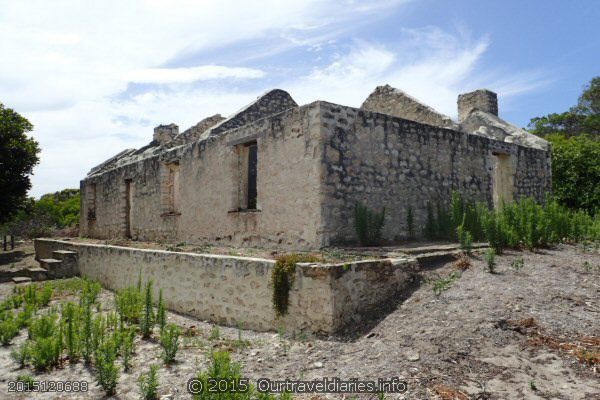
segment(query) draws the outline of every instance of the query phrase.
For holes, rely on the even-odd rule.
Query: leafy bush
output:
[[[131,367],[131,357],[135,350],[135,344],[134,340],[135,336],[135,331],[134,327],[129,327],[127,328],[122,328],[121,331],[122,338],[121,343],[121,348],[120,352],[122,357],[122,360],[124,371],[129,371]]]
[[[10,355],[14,362],[19,365],[20,368],[23,368],[25,366],[30,355],[29,344],[28,342],[25,342],[16,348],[11,351]]]
[[[42,307],[46,307],[50,302],[51,298],[52,298],[53,290],[52,286],[49,284],[44,284],[43,287],[39,296],[39,302]]]
[[[179,345],[179,341],[180,331],[178,327],[174,324],[169,324],[161,331],[160,340],[161,345],[163,349],[162,357],[165,364],[169,364],[173,362],[177,353]]]
[[[144,305],[143,314],[142,318],[140,322],[140,329],[142,333],[143,338],[149,338],[152,333],[152,329],[154,325],[154,314],[153,310],[152,289],[153,282],[151,280],[147,282],[145,291],[144,300]]]
[[[208,380],[209,378],[226,380],[229,382],[241,380],[240,365],[231,361],[229,353],[225,352],[213,352],[210,356],[210,363],[208,369],[198,373],[197,378],[202,384],[204,391],[193,394],[193,398],[197,400],[201,399],[206,400],[274,400],[277,398],[271,394],[265,393],[258,393],[252,385],[248,385],[247,391],[233,391],[220,393],[210,392],[206,391]],[[277,397],[281,400],[292,400],[290,393],[285,393]]]
[[[79,221],[80,205],[80,197],[78,189],[66,189],[59,192],[44,195],[38,200],[31,198],[27,200],[25,204],[21,208],[6,225],[6,230],[17,236],[31,238],[46,236],[51,236],[56,229],[58,229],[76,225]]]
[[[151,365],[148,373],[140,376],[138,380],[141,393],[144,400],[156,400],[158,397],[158,388],[159,384],[158,377],[158,365]]]
[[[95,352],[95,375],[97,383],[105,392],[109,396],[114,394],[118,382],[119,374],[119,369],[115,362],[117,355],[117,347],[112,337],[100,343]]]
[[[77,361],[79,357],[79,336],[77,331],[78,313],[78,309],[76,305],[70,302],[63,305],[62,312],[62,318],[65,325],[65,342],[70,363],[73,363]]]
[[[86,279],[84,279],[84,283],[80,297],[80,305],[84,305],[87,304],[91,305],[95,303],[98,295],[101,291],[101,286],[98,282]]]
[[[276,263],[272,272],[273,298],[273,304],[277,316],[284,316],[287,312],[289,300],[289,292],[293,286],[296,264],[299,262],[315,262],[320,260],[312,255],[292,254],[282,255],[276,259]]]
[[[6,311],[0,322],[0,343],[3,345],[9,345],[13,338],[17,336],[19,331],[19,327],[17,322],[14,317],[11,311]]]
[[[54,312],[49,312],[48,314],[42,315],[31,321],[29,325],[28,332],[31,342],[29,350],[29,357],[34,367],[40,370],[45,370],[58,364],[62,353],[63,345],[63,333],[62,326],[58,321],[58,315]]]
[[[495,274],[495,267],[496,263],[495,258],[495,251],[493,248],[489,248],[486,252],[485,255],[485,259],[487,267],[488,272],[493,274],[494,272]]]
[[[159,297],[157,307],[157,313],[156,318],[160,328],[161,332],[164,329],[166,321],[166,311],[163,300],[163,292],[162,287],[159,292]]]
[[[378,245],[381,241],[382,235],[382,231],[385,221],[385,209],[384,207],[380,213],[369,209],[364,205],[357,203],[354,210],[354,225],[357,236],[361,245],[366,246]]]
[[[129,287],[128,288],[118,291],[115,297],[115,303],[116,309],[120,316],[121,320],[131,323],[138,323],[140,318],[143,305],[141,293],[136,287]]]

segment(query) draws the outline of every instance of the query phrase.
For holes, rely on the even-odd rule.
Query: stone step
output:
[[[24,284],[32,282],[32,279],[29,277],[13,277],[12,280],[15,284]]]
[[[74,258],[79,254],[75,251],[65,250],[56,250],[51,252],[53,253],[52,254],[55,259],[62,260],[64,260],[68,258]]]
[[[41,267],[49,271],[52,271],[57,268],[62,264],[62,260],[51,258],[47,259],[41,259],[39,260]]]
[[[40,281],[47,280],[48,278],[48,270],[40,267],[32,267],[27,269],[27,273],[30,278],[34,281]]]

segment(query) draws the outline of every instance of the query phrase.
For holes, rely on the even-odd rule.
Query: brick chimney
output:
[[[458,95],[458,115],[459,123],[463,122],[473,110],[479,110],[498,116],[498,105],[497,94],[487,89],[479,89],[472,92]]]
[[[168,125],[160,125],[154,128],[153,140],[157,142],[162,145],[172,140],[176,136],[177,136],[179,132],[179,127],[173,123]]]

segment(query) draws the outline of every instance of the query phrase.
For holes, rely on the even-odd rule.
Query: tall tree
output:
[[[33,129],[33,125],[26,119],[13,110],[0,103],[0,224],[7,222],[11,217],[25,203],[28,191],[31,187],[30,176],[34,167],[39,161],[38,154],[40,150],[37,142],[26,134]]]
[[[584,209],[592,213],[600,212],[600,76],[592,79],[589,84],[585,86],[576,106],[565,112],[551,114],[541,117],[533,118],[529,124],[530,132],[542,136],[552,144],[552,171],[553,193],[560,203],[572,208]]]
[[[571,109],[562,113],[553,113],[540,117],[532,118],[528,126],[530,132],[540,136],[545,136],[556,133],[561,133],[567,138],[583,134],[587,134],[593,136],[600,136],[600,76],[593,78],[587,86],[585,86],[576,106],[571,107]]]

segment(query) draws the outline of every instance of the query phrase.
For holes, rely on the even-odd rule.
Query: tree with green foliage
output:
[[[552,152],[553,191],[557,201],[570,208],[583,209],[594,214],[600,207],[600,141],[600,76],[593,78],[580,95],[577,105],[565,112],[531,119],[529,126],[530,132],[543,137],[552,144]]]
[[[595,136],[600,135],[600,76],[593,78],[590,82],[584,89],[578,100],[577,106],[572,106],[570,110],[562,113],[554,113],[541,117],[532,118],[528,126],[530,132],[542,137],[557,133],[563,134],[567,138],[584,134]]]
[[[10,222],[6,224],[9,232],[18,236],[32,238],[52,235],[54,230],[74,226],[78,223],[80,210],[80,195],[78,189],[65,189],[61,191],[44,195],[38,200],[31,198],[27,199],[19,211],[15,214]]]
[[[13,110],[0,103],[0,220],[0,224],[7,222],[26,202],[26,195],[31,186],[30,177],[34,166],[38,164],[39,160],[38,154],[40,150],[37,142],[25,134],[33,129],[33,125],[26,119]]]
[[[591,213],[600,210],[600,139],[584,135],[569,137],[558,133],[545,137],[552,145],[552,158],[553,192],[558,201],[570,208],[577,209],[584,209]]]

